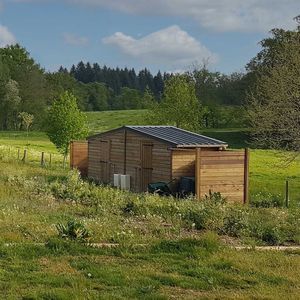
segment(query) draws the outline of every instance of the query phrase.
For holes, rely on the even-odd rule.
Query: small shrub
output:
[[[248,228],[248,214],[245,208],[235,207],[231,207],[226,211],[226,215],[225,215],[222,229],[222,233],[235,237],[240,237],[244,235]]]
[[[209,194],[207,195],[205,195],[204,200],[207,201],[211,202],[215,204],[225,204],[227,202],[225,197],[222,196],[220,192],[213,192],[210,190],[209,189]]]
[[[223,223],[223,216],[224,210],[222,205],[219,205],[212,202],[213,203],[207,202],[209,203],[203,203],[203,205],[199,207],[195,207],[195,208],[190,207],[184,215],[183,219],[188,222],[193,224],[191,226],[198,230],[204,230],[202,229],[213,230],[218,230],[222,227]]]
[[[269,245],[277,245],[286,242],[289,238],[284,229],[287,225],[287,221],[288,211],[281,209],[260,208],[258,209],[252,208],[249,215],[249,233],[248,231],[249,236],[264,242]]]
[[[57,224],[56,226],[58,233],[59,237],[69,240],[74,240],[82,242],[87,242],[90,238],[90,233],[85,227],[82,223],[71,220],[72,221],[68,221],[66,225],[61,223]]]
[[[277,245],[281,243],[282,241],[281,233],[279,228],[275,226],[276,227],[266,226],[263,230],[262,234],[261,239],[269,245]]]

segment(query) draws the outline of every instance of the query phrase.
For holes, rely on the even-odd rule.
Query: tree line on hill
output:
[[[79,108],[84,111],[100,111],[109,110],[140,109],[147,108],[153,104],[152,102],[159,103],[163,96],[165,84],[174,74],[157,72],[154,76],[147,68],[137,72],[132,68],[111,68],[94,63],[94,64],[80,62],[69,70],[61,66],[57,72],[47,72],[32,58],[27,50],[19,45],[13,45],[0,49],[0,130],[15,130],[26,127],[21,113],[26,113],[34,118],[34,124],[37,129],[43,127],[43,122],[46,111],[53,101],[59,97],[64,91],[69,91],[76,96]],[[216,114],[216,107],[227,105],[234,105],[239,106],[243,104],[248,84],[248,74],[236,73],[228,75],[210,71],[204,66],[188,73],[195,81],[196,93],[198,100],[210,109],[210,114]],[[206,120],[206,127],[214,126],[214,122]]]
[[[136,90],[143,94],[148,88],[158,102],[161,98],[164,91],[165,82],[173,76],[169,73],[161,73],[159,70],[155,76],[146,68],[136,73],[134,69],[123,68],[118,68],[113,69],[106,66],[100,67],[98,63],[91,65],[88,61],[86,64],[81,61],[77,66],[73,65],[69,70],[60,66],[59,72],[69,74],[80,82],[87,84],[97,82],[103,83],[116,95],[122,94],[122,89],[127,88]],[[244,97],[248,82],[248,77],[243,73],[233,73],[229,75],[223,74],[219,72],[210,72],[205,65],[200,67],[196,67],[189,73],[194,79],[196,83],[197,96],[201,99],[201,102],[207,105],[211,104],[226,105],[239,105],[243,104]]]

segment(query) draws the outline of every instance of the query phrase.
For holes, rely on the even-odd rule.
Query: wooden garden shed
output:
[[[147,191],[148,183],[161,182],[179,181],[181,177],[195,177],[195,193],[200,199],[210,192],[220,192],[231,201],[246,202],[248,193],[248,151],[233,151],[227,150],[227,143],[208,137],[171,126],[125,126],[88,137],[87,157],[82,157],[81,161],[86,161],[87,174],[89,178],[101,183],[113,185],[116,174],[129,175],[130,181],[129,186],[131,191],[142,192]],[[72,142],[72,151],[76,152],[76,142]],[[76,167],[75,163],[71,161],[71,166]],[[82,148],[82,143],[78,144]]]

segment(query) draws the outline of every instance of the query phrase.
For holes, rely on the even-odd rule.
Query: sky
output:
[[[245,64],[260,51],[259,41],[268,36],[271,29],[277,27],[288,29],[296,29],[296,24],[293,18],[300,14],[300,0],[132,0],[0,0],[0,47],[17,43],[25,47],[39,64],[47,70],[54,71],[62,65],[67,68],[81,61],[116,67],[133,67],[138,70],[146,67],[153,72],[162,71],[173,72],[186,70],[206,64],[211,70],[227,73],[244,71]]]

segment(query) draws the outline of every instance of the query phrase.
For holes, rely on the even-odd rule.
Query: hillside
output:
[[[103,132],[112,129],[126,125],[146,125],[145,119],[146,113],[147,115],[147,110],[116,110],[112,111],[90,112],[86,113],[88,119],[88,123],[91,133],[91,134],[99,132]]]

